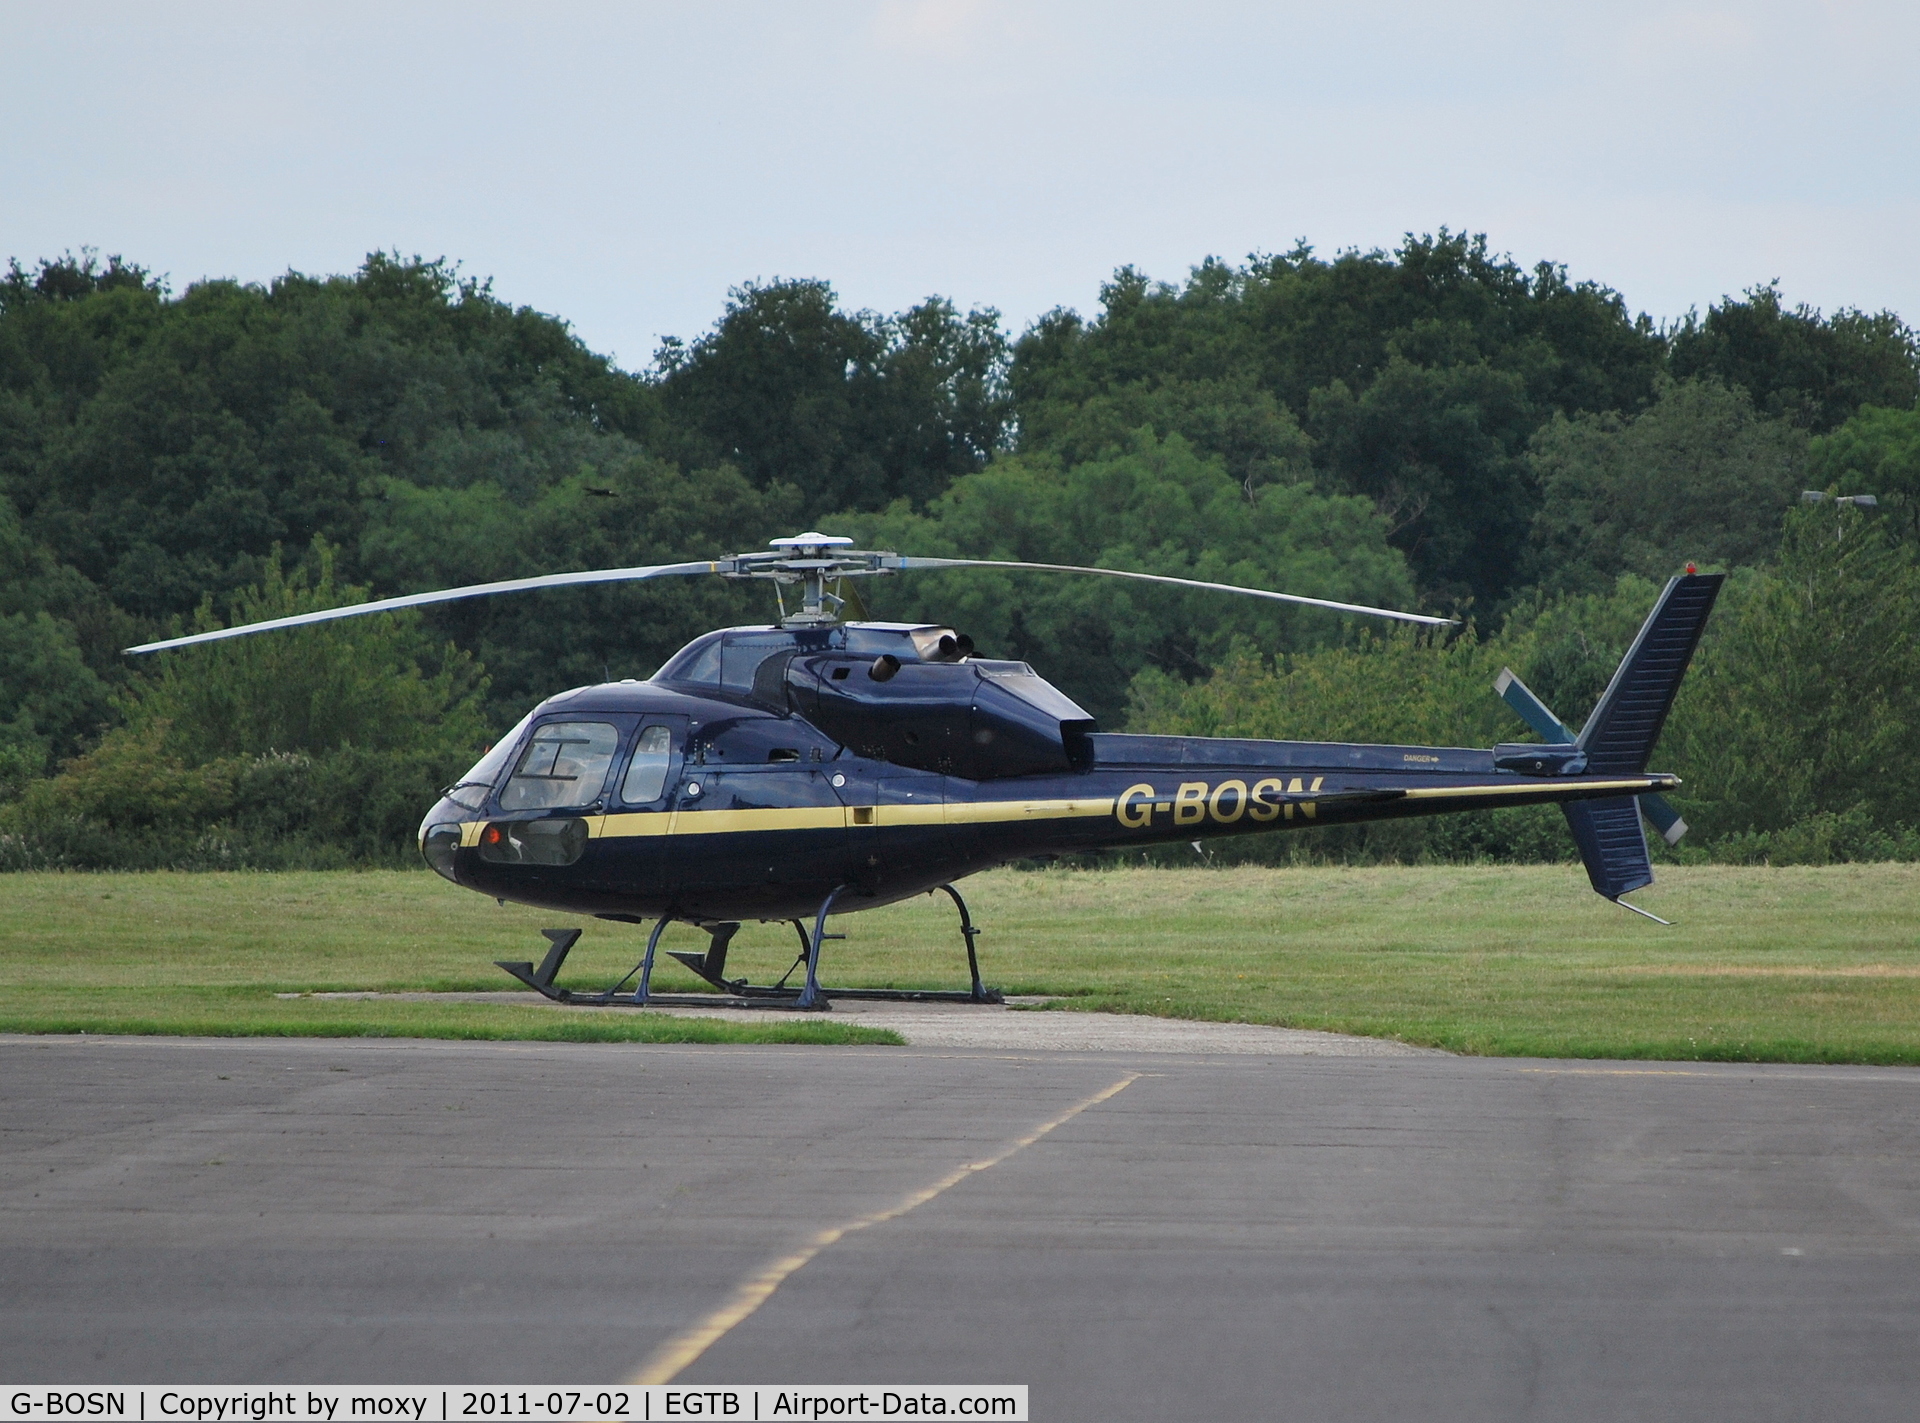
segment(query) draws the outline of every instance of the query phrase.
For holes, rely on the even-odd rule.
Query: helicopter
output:
[[[581,930],[548,929],[544,960],[497,964],[526,986],[557,1002],[636,1006],[673,1001],[825,1009],[835,997],[1002,1002],[980,979],[973,921],[954,881],[1011,860],[1503,806],[1560,803],[1595,892],[1638,915],[1668,923],[1622,897],[1654,880],[1641,816],[1675,840],[1686,826],[1659,795],[1679,780],[1645,768],[1724,578],[1688,570],[1669,581],[1582,729],[1576,735],[1508,670],[1495,689],[1546,740],[1476,749],[1110,733],[1025,662],[981,657],[968,637],[942,625],[866,621],[849,580],[931,569],[996,568],[1105,576],[1279,601],[1429,626],[1453,626],[1451,619],[1138,571],[854,550],[851,539],[809,531],[724,559],[537,576],[383,599],[147,643],[126,650],[138,655],[353,616],[553,587],[709,574],[771,581],[780,613],[775,623],[709,631],[674,654],[653,677],[570,689],[540,703],[428,809],[417,834],[425,861],[450,882],[501,900],[652,928],[639,963],[603,993],[577,993],[554,982]],[[829,917],[944,891],[957,909],[972,983],[966,991],[821,988],[819,972]],[[748,920],[792,925],[800,952],[779,983],[755,985],[725,972],[732,938]],[[721,994],[674,998],[650,987],[661,936],[675,921],[706,931],[707,949],[671,955]]]

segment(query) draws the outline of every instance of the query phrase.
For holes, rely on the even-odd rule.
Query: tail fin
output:
[[[1589,774],[1636,774],[1644,771],[1725,576],[1688,574],[1670,580],[1575,743],[1587,753]]]
[[[1575,743],[1586,753],[1588,774],[1638,774],[1644,771],[1725,576],[1688,574],[1670,580]],[[1652,883],[1654,878],[1641,817],[1641,804],[1633,796],[1564,803],[1562,805],[1595,892],[1649,918],[1658,918],[1620,899],[1623,894]],[[1684,823],[1674,816],[1674,825],[1684,834]]]

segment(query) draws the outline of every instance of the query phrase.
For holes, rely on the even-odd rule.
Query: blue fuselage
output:
[[[488,773],[453,790],[430,811],[420,830],[428,858],[448,879],[488,895],[568,912],[638,919],[662,916],[699,923],[802,917],[839,887],[841,912],[889,903],[1011,859],[1484,808],[1630,795],[1674,785],[1666,775],[1528,774],[1497,768],[1493,750],[1084,733],[1072,737],[1072,764],[1063,769],[979,778],[863,754],[795,710],[782,711],[741,689],[657,679],[579,688],[544,702],[487,760]]]

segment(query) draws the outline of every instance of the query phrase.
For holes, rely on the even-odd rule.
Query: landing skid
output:
[[[709,947],[703,955],[669,949],[668,954],[718,990],[719,994],[654,994],[649,989],[660,937],[673,918],[664,917],[655,923],[642,960],[610,988],[598,993],[576,993],[553,982],[583,931],[576,929],[542,930],[551,945],[538,969],[530,962],[496,961],[497,966],[550,1000],[580,1006],[638,1007],[671,1006],[794,1009],[804,1011],[828,1011],[832,999],[909,1002],[1004,1003],[1003,993],[981,983],[974,942],[981,930],[973,925],[963,899],[951,885],[940,885],[959,911],[971,982],[970,990],[866,989],[822,987],[816,978],[823,943],[845,936],[826,932],[826,918],[843,887],[828,895],[819,908],[811,932],[802,920],[791,920],[800,944],[800,955],[779,982],[765,986],[723,976],[730,945],[741,926],[737,921],[708,925]],[[804,965],[806,970],[803,984],[789,987],[787,980]],[[631,993],[623,991],[637,973],[639,983]]]

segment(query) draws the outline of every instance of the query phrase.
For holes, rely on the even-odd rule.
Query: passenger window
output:
[[[664,791],[671,755],[671,735],[668,726],[648,726],[638,738],[622,785],[621,799],[630,804],[643,804],[658,800]]]
[[[499,799],[503,810],[585,807],[599,797],[617,745],[618,733],[611,724],[588,722],[549,723],[536,730]]]
[[[670,669],[670,680],[701,684],[718,684],[721,679],[721,666],[722,648],[720,640],[716,638],[699,651],[684,667]]]
[[[723,641],[723,656],[721,685],[728,690],[745,693],[753,692],[758,671],[766,660],[781,653],[795,651],[796,641],[791,633],[734,634],[727,635]]]

